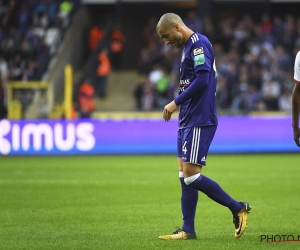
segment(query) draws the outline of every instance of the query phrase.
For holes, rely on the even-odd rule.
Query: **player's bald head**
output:
[[[162,29],[160,28],[168,29],[174,26],[174,24],[183,24],[181,17],[176,14],[172,13],[165,13],[160,19],[158,23],[156,28],[157,30]]]
[[[157,24],[156,30],[159,36],[163,39],[165,44],[169,44],[173,46],[178,48],[185,44],[190,36],[193,34],[193,31],[188,28],[183,22],[181,18],[181,17],[176,14],[172,13],[167,13],[162,16]]]

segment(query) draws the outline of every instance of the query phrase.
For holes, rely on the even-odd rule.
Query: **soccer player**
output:
[[[178,15],[173,13],[166,13],[160,19],[157,25],[157,33],[165,42],[178,48],[183,46],[180,68],[180,88],[178,97],[164,107],[163,114],[163,120],[169,121],[174,111],[180,106],[179,117],[179,126],[177,144],[177,153],[179,169],[179,177],[182,189],[181,206],[183,221],[183,227],[168,235],[158,237],[165,240],[196,239],[195,227],[194,222],[198,197],[198,191],[205,193],[208,197],[220,204],[229,208],[233,215],[233,219],[235,227],[235,238],[239,238],[245,230],[247,225],[247,219],[251,208],[247,202],[240,202],[235,200],[226,193],[216,182],[205,176],[200,172],[205,165],[209,147],[216,131],[218,122],[217,118],[215,101],[216,85],[216,72],[214,54],[213,48],[209,40],[203,35],[193,31],[186,26]]]
[[[296,56],[295,60],[294,71],[294,78],[295,84],[292,95],[292,122],[294,137],[294,139],[298,147],[299,146],[300,148],[300,130],[299,125],[300,105],[300,51],[299,51]]]

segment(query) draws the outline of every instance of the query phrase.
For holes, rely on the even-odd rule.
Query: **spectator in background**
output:
[[[28,72],[28,76],[29,80],[35,81],[33,80],[39,80],[40,77],[38,73],[38,66],[36,62],[36,60],[33,60],[33,59],[29,61],[28,64],[27,68]]]
[[[156,104],[156,108],[162,109],[160,108],[162,108],[167,104],[169,103],[168,95],[168,91],[170,80],[170,78],[166,69],[164,67],[163,74],[156,83],[155,87],[155,91],[156,95],[155,94]]]
[[[30,78],[29,69],[26,67],[22,72],[21,80],[24,84],[25,83],[31,80]],[[24,90],[24,92],[27,91],[25,92],[30,91],[32,90],[30,90]]]
[[[14,80],[19,80],[21,79],[22,71],[25,68],[26,62],[27,61],[22,58],[20,53],[16,53],[14,57],[12,58],[11,59],[9,63],[10,70],[9,71],[9,79]]]
[[[50,25],[52,25],[55,19],[56,14],[57,10],[57,4],[55,1],[51,0],[43,0],[38,4],[37,4],[34,10],[34,16],[35,22],[40,24],[45,28],[49,26]]]
[[[226,79],[222,77],[218,78],[218,81],[216,93],[216,101],[217,107],[219,107],[228,108],[230,103],[229,102],[229,90],[228,88]]]
[[[0,76],[2,81],[5,82],[7,81],[8,77],[8,72],[9,74],[8,67],[7,63],[3,56],[0,55]]]
[[[267,14],[263,14],[261,20],[261,24],[260,22],[259,29],[264,33],[262,34],[267,34],[271,33],[271,32],[273,29],[273,25],[271,21],[270,16]]]
[[[109,75],[111,71],[111,63],[109,58],[107,49],[103,49],[98,55],[98,60],[99,64],[98,65],[96,75],[97,73],[97,86],[95,86],[95,88],[99,97],[102,98],[106,97],[107,87],[107,80]]]
[[[282,111],[291,112],[292,110],[292,95],[290,91],[285,90],[282,95],[280,95],[278,103],[279,107],[279,110]]]
[[[285,48],[288,53],[292,53],[294,46],[295,43],[297,38],[295,18],[293,16],[289,15],[287,15],[285,19],[284,25],[284,29],[280,42]]]
[[[37,48],[37,58],[36,58],[39,70],[39,76],[41,77],[43,72],[46,70],[50,57],[50,49],[46,44],[44,40],[43,39]]]
[[[46,13],[48,17],[49,23],[50,26],[54,24],[55,18],[57,14],[58,4],[57,6],[57,1],[53,0],[48,0],[46,1],[47,5],[46,4],[47,8],[47,12]]]
[[[147,47],[152,44],[156,44],[157,40],[156,41],[157,35],[156,31],[157,17],[155,16],[151,16],[149,20],[145,26],[143,30],[143,38],[144,42]]]
[[[240,110],[245,110],[245,94],[248,89],[248,84],[247,79],[245,75],[240,74],[239,76],[239,80],[237,86],[234,88],[237,90],[236,93],[232,99],[232,108],[231,106],[232,111],[237,112]]]
[[[120,25],[115,25],[115,26],[111,34],[110,43],[110,53],[112,65],[113,69],[118,70],[122,69],[121,68],[121,57],[124,49],[125,43],[125,37],[121,29]]]
[[[91,52],[96,50],[100,41],[101,41],[104,36],[104,32],[99,25],[94,25],[90,30],[89,32],[88,41],[89,48]]]
[[[78,106],[79,110],[80,118],[89,118],[94,110],[95,110],[94,88],[90,82],[86,79],[81,85],[79,89],[78,102]]]
[[[267,110],[271,111],[275,111],[278,110],[278,102],[280,94],[280,86],[278,82],[271,78],[263,82],[262,89],[262,97],[265,104],[267,108]]]
[[[250,66],[250,71],[248,73],[249,75],[248,80],[250,84],[254,85],[257,91],[260,91],[262,85],[261,78],[260,76],[258,67],[255,65],[251,67]]]
[[[147,84],[144,89],[142,104],[142,109],[145,111],[149,111],[153,110],[154,106],[155,99],[154,98],[153,89],[151,85],[152,84]]]
[[[148,75],[150,72],[152,68],[152,62],[149,51],[145,48],[143,49],[142,49],[140,53],[140,57],[138,62],[137,69],[139,74],[144,74]]]
[[[66,27],[69,23],[70,16],[73,8],[73,4],[71,0],[64,0],[60,3],[59,8],[59,16],[63,21],[63,27]]]
[[[198,16],[196,12],[197,11],[192,10],[190,11],[189,11],[187,16],[184,20],[184,22],[187,26],[188,27],[192,30],[196,32],[198,32],[202,33],[203,26],[202,23],[201,19]]]
[[[206,16],[206,17],[203,18],[203,29],[202,27],[203,33],[205,33],[211,42],[214,43],[216,41],[217,33],[214,26],[212,21],[211,18],[210,18]]]
[[[292,93],[294,86],[293,73],[291,72],[287,72],[285,75],[284,81],[281,86],[281,91],[282,93],[286,91],[290,92],[291,93]]]
[[[28,40],[24,39],[20,45],[19,49],[18,47],[18,52],[20,53],[21,57],[27,60],[28,59],[32,59],[35,54],[35,49],[34,47]]]
[[[39,35],[36,32],[36,31],[35,27],[31,25],[32,26],[29,26],[25,33],[24,37],[27,41],[33,45],[33,47],[38,47],[41,41],[41,37],[45,36],[44,35],[44,31],[43,29],[43,34]]]
[[[31,18],[31,16],[28,9],[25,4],[23,4],[20,9],[19,13],[17,15],[17,22],[19,29],[20,34],[24,35],[31,21],[30,16]]]
[[[158,81],[162,76],[163,78],[163,68],[160,63],[154,63],[151,72],[149,74],[149,79],[151,83],[151,84],[155,86]]]
[[[133,95],[135,99],[135,104],[136,110],[141,111],[143,108],[143,101],[145,89],[149,81],[147,75],[143,74],[139,76],[139,80],[136,86],[135,87]]]
[[[282,20],[279,16],[275,16],[273,20],[273,22],[272,35],[277,39],[275,40],[279,40],[280,39],[282,34],[283,34],[284,28],[284,26]]]
[[[284,71],[284,72],[288,72],[289,70],[292,66],[292,61],[290,57],[286,51],[285,51],[283,46],[279,45],[277,45],[275,49],[276,49],[274,59],[274,64],[277,65],[278,65],[278,69],[280,69]],[[276,72],[275,70],[274,74]]]
[[[255,85],[251,85],[251,83],[247,88],[246,92],[243,94],[242,101],[242,105],[241,110],[247,113],[251,112],[252,111],[263,111],[267,109],[262,101],[261,95],[257,90]]]
[[[44,28],[46,28],[47,27],[49,22],[47,14],[46,15],[47,11],[46,0],[43,0],[37,4],[34,9],[33,14],[33,21],[34,25],[40,26]]]

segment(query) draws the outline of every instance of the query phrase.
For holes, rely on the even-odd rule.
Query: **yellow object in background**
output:
[[[67,119],[71,119],[72,117],[72,103],[73,85],[73,70],[72,66],[68,64],[68,65],[65,66],[65,77],[64,100],[65,118]]]
[[[9,107],[10,120],[11,119],[21,119],[22,117],[22,106],[21,102],[17,99],[13,99],[10,104]]]
[[[23,108],[18,96],[18,90],[37,90],[42,89],[47,91],[49,86],[49,83],[44,81],[29,81],[25,83],[20,81],[11,81],[7,83],[7,88],[8,108],[8,119],[22,119],[23,117],[23,111],[22,113]]]

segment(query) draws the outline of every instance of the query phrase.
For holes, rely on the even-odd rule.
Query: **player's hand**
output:
[[[169,121],[170,120],[173,113],[174,112],[176,111],[178,107],[173,100],[172,102],[171,102],[164,107],[163,114],[163,118],[165,121]]]
[[[300,147],[300,128],[296,128],[298,129],[294,129],[294,140],[297,146]]]

